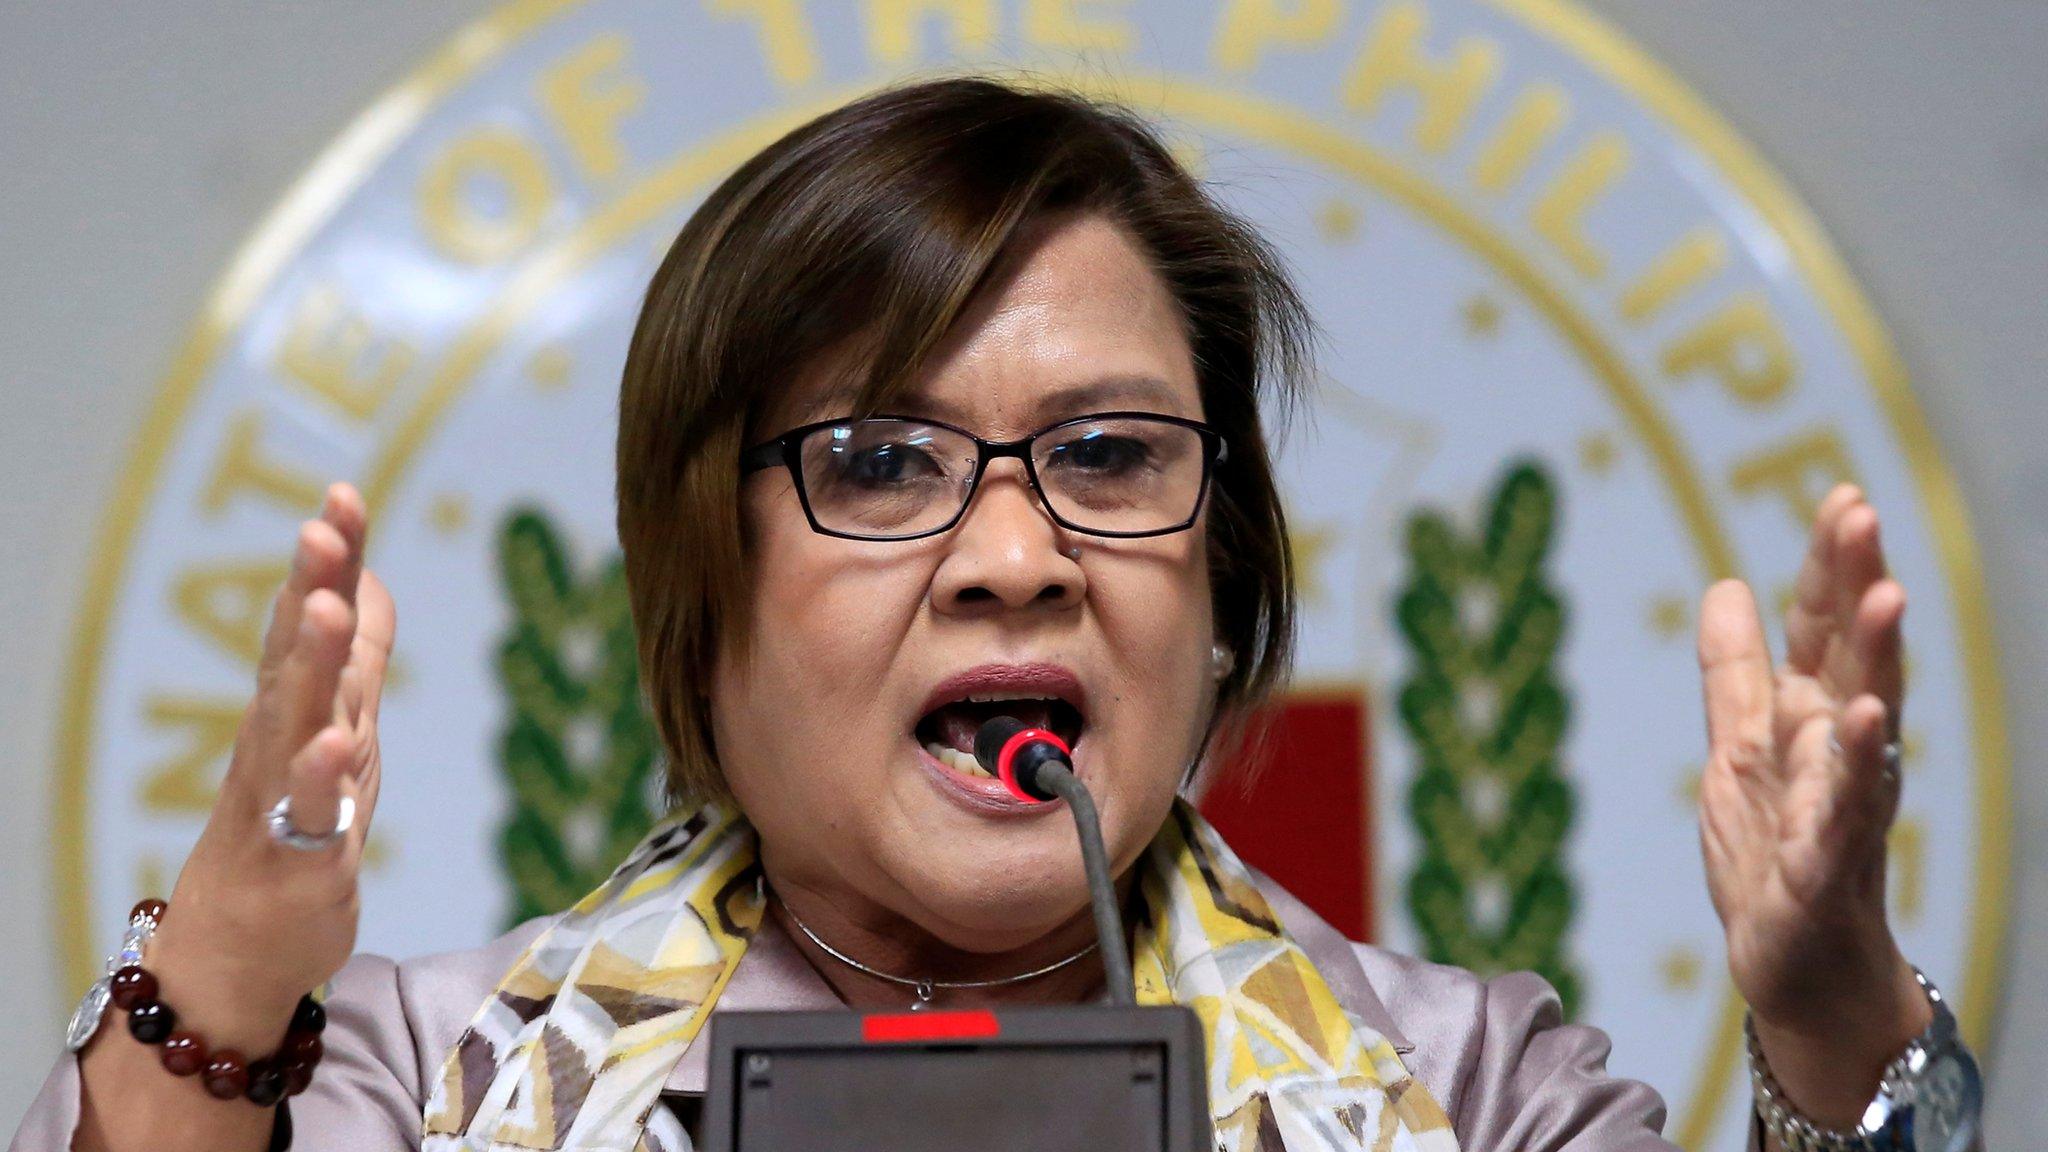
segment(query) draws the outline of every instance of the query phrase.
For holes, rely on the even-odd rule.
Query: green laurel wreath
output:
[[[1408,906],[1430,959],[1487,974],[1532,969],[1557,987],[1568,1018],[1575,1014],[1583,987],[1565,946],[1575,907],[1575,890],[1561,851],[1574,818],[1574,794],[1557,758],[1569,720],[1569,702],[1554,673],[1566,610],[1543,571],[1556,527],[1556,495],[1552,482],[1535,463],[1519,462],[1506,471],[1491,498],[1481,540],[1467,542],[1445,517],[1429,511],[1413,516],[1406,535],[1411,577],[1398,598],[1397,617],[1413,663],[1398,700],[1401,723],[1419,753],[1419,768],[1409,791],[1410,816],[1420,838],[1420,855],[1408,879]]]
[[[499,832],[499,853],[514,896],[507,926],[567,907],[599,884],[648,830],[659,814],[654,788],[657,739],[641,698],[634,637],[622,563],[614,554],[587,580],[577,579],[561,534],[539,510],[525,508],[509,514],[498,534],[499,573],[512,619],[498,652],[497,669],[511,713],[500,737],[500,766],[511,793],[511,812]]]

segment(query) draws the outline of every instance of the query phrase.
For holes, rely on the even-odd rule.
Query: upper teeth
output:
[[[1055,699],[1044,695],[1025,692],[997,692],[973,694],[964,698],[966,702],[977,703],[988,703],[1025,700],[1042,701]]]

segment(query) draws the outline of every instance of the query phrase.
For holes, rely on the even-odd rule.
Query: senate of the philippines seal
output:
[[[642,829],[656,801],[612,529],[609,458],[619,366],[641,290],[678,225],[721,176],[792,125],[883,82],[935,70],[992,69],[1116,99],[1160,122],[1196,171],[1283,250],[1325,331],[1315,405],[1281,449],[1305,606],[1298,683],[1276,708],[1256,805],[1223,782],[1204,800],[1236,844],[1353,934],[1474,969],[1535,968],[1616,1041],[1611,1068],[1656,1085],[1672,1103],[1671,1135],[1692,1149],[1742,1143],[1739,1015],[1699,862],[1692,792],[1704,753],[1690,637],[1698,591],[1727,575],[1783,597],[1817,496],[1840,478],[1862,482],[1886,516],[1887,546],[1915,599],[1904,809],[1893,839],[1892,915],[1909,953],[1955,994],[1978,1040],[1992,1008],[2004,890],[2006,763],[1989,619],[1964,512],[1877,319],[1796,200],[1714,116],[1634,47],[1561,0],[717,0],[516,2],[458,36],[344,134],[250,238],[172,366],[113,507],[78,619],[53,789],[59,946],[67,975],[82,987],[128,902],[163,889],[201,825],[248,691],[262,620],[299,520],[331,477],[359,483],[376,519],[371,550],[406,620],[383,723],[387,775],[365,880],[363,948],[400,954],[471,945],[584,889]],[[564,673],[543,692],[519,669],[538,652]]]

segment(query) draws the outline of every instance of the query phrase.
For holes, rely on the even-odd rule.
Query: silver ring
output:
[[[291,821],[291,797],[287,793],[266,813],[266,824],[270,837],[281,845],[303,851],[312,851],[327,848],[340,840],[351,828],[355,817],[356,805],[353,797],[344,795],[339,798],[336,825],[330,832],[316,835],[302,832]]]
[[[1897,785],[1901,782],[1903,773],[1903,749],[1900,741],[1888,741],[1881,750],[1882,761],[1880,772],[1882,777],[1888,785]],[[1836,734],[1831,729],[1828,746],[1834,756],[1846,762],[1846,753]]]

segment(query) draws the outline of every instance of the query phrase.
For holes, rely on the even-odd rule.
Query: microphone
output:
[[[1101,835],[1098,815],[1092,797],[1073,771],[1069,745],[1049,730],[1030,727],[1010,716],[997,716],[984,723],[976,733],[973,752],[982,767],[1003,782],[1017,799],[1033,804],[1065,799],[1075,820],[1106,979],[1113,1005],[1135,1006],[1134,987],[1121,917]]]
[[[1012,717],[998,716],[986,721],[977,732],[974,742],[974,755],[983,768],[1002,782],[1016,798],[1027,803],[1048,802],[1058,797],[1047,782],[1040,780],[1040,770],[1049,765],[1058,765],[1071,771],[1071,750],[1062,738],[1046,729],[1030,727]]]

